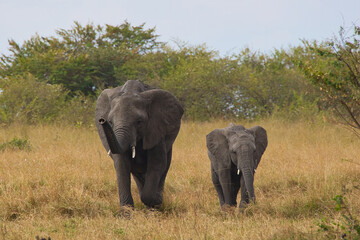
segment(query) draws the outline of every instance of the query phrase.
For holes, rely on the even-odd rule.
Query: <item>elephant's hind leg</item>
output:
[[[140,195],[142,191],[144,186],[145,180],[145,174],[136,173],[132,173],[134,179],[138,188]]]

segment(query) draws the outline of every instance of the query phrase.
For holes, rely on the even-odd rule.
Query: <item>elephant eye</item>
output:
[[[141,125],[143,121],[141,120],[143,119],[138,119],[136,123],[138,124],[136,125]]]

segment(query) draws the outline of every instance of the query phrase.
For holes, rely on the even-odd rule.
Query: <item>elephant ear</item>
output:
[[[179,130],[181,122],[181,118],[184,112],[182,107],[176,97],[167,91],[156,89],[151,90],[140,93],[140,95],[149,101],[148,114],[148,123],[144,134],[143,143],[143,149],[150,149],[154,147],[161,139],[168,135],[176,136]]]
[[[210,153],[214,156],[215,156],[215,159],[223,161],[230,159],[229,146],[227,138],[224,133],[225,132],[221,129],[215,129],[206,136],[206,141],[207,147]]]
[[[106,89],[101,93],[96,102],[95,117],[95,123],[97,127],[100,138],[107,152],[108,151],[110,150],[109,145],[106,139],[106,137],[104,131],[99,122],[99,119],[102,118],[108,120],[108,115],[111,109],[111,102],[115,97],[120,96],[123,94],[121,87],[116,87],[118,88],[110,89]]]
[[[253,127],[248,129],[249,131],[253,133],[255,138],[256,154],[256,167],[257,167],[266,148],[268,144],[267,133],[265,129],[260,126],[255,126]]]

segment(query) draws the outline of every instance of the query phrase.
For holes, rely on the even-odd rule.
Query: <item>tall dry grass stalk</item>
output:
[[[255,177],[255,192],[258,202],[241,213],[234,209],[227,213],[222,212],[210,176],[210,162],[207,156],[205,135],[214,129],[227,126],[228,122],[199,123],[187,122],[183,123],[173,151],[173,159],[166,182],[163,207],[158,211],[151,211],[146,209],[139,199],[136,187],[132,185],[135,208],[131,213],[130,219],[122,218],[119,213],[119,201],[117,191],[115,173],[111,160],[103,148],[94,128],[59,126],[16,126],[0,129],[0,143],[10,140],[14,137],[30,139],[31,150],[6,149],[0,152],[0,239],[33,239],[37,236],[48,237],[55,239],[244,239],[248,237],[252,239],[306,239],[321,238],[317,225],[322,217],[335,217],[333,198],[336,194],[344,194],[351,209],[359,217],[360,200],[360,140],[339,126],[324,124],[288,123],[275,120],[265,120],[257,123],[245,124],[245,126],[262,125],[268,132],[269,144]]]

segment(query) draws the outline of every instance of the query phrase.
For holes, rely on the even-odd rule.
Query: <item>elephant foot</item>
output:
[[[153,209],[159,210],[162,204],[157,204],[159,205],[155,205],[154,204]]]
[[[124,219],[130,220],[132,211],[134,210],[134,207],[130,206],[121,206],[119,216]]]
[[[246,201],[241,201],[239,205],[239,210],[243,210],[247,207],[249,203],[245,202]]]
[[[221,206],[221,210],[224,212],[228,213],[232,213],[234,209],[234,206],[227,204],[225,204]]]
[[[151,206],[147,206],[146,204],[146,208],[150,211],[156,211],[160,210],[161,204],[157,205]]]
[[[248,202],[248,203],[244,201],[241,201],[239,205],[239,212],[250,216],[251,215],[253,214],[254,206],[255,202],[253,201]]]

